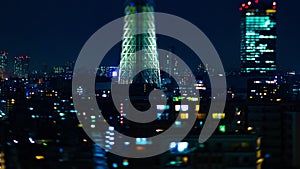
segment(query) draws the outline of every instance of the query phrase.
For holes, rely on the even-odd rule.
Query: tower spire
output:
[[[119,74],[119,78],[118,80],[119,84],[130,84],[134,82],[139,83],[160,84],[160,73],[158,57],[155,26],[153,0],[127,0],[125,9],[124,30],[123,36],[121,58]],[[136,35],[138,29],[140,33],[141,31],[144,34]],[[137,13],[143,13],[141,17],[137,17]],[[146,68],[147,69],[139,73],[139,70],[142,70]]]

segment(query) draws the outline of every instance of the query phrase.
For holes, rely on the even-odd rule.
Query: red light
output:
[[[241,11],[244,9],[241,7],[238,9]]]
[[[259,3],[259,0],[255,0],[255,3]]]
[[[248,5],[244,7],[247,9],[250,7]]]
[[[273,6],[273,9],[276,9],[276,6]]]

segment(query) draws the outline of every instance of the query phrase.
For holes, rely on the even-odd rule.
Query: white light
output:
[[[118,75],[117,71],[114,71],[112,74],[113,77],[117,77]]]
[[[188,105],[181,105],[181,110],[184,111],[188,111],[189,107]]]
[[[165,110],[165,105],[157,105],[157,110]]]
[[[31,138],[29,138],[30,143],[34,144],[36,142]]]
[[[181,121],[175,121],[175,125],[178,127],[182,125]]]
[[[18,141],[17,140],[13,140],[14,143],[18,144]]]
[[[180,111],[180,105],[175,105],[175,111]]]
[[[186,142],[180,142],[179,141],[178,146],[177,148],[179,152],[184,152],[188,147],[188,143]]]
[[[156,129],[156,132],[163,132],[165,130],[161,129]]]
[[[176,147],[176,143],[175,142],[171,142],[169,147],[171,148],[169,149],[172,149]]]

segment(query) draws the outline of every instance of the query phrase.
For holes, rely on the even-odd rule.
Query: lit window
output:
[[[189,114],[187,113],[181,113],[180,115],[181,119],[188,119],[189,118]]]
[[[224,119],[225,117],[225,113],[213,113],[212,115],[213,119]]]

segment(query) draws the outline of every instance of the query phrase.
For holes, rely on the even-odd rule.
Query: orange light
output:
[[[182,161],[185,163],[188,163],[188,157],[183,157]]]
[[[146,147],[138,146],[135,148],[139,151],[145,150],[145,148]]]
[[[266,10],[266,12],[267,14],[272,13],[276,13],[276,10],[274,9],[270,9]]]
[[[198,113],[197,115],[197,119],[202,119],[202,120],[206,118],[206,114],[204,113]]]
[[[244,3],[243,2],[242,7],[245,7],[247,5]]]

